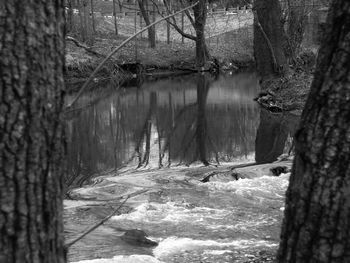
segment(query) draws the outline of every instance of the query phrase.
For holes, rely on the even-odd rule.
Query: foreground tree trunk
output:
[[[1,0],[0,5],[0,109],[0,258],[0,263],[15,262],[21,263],[32,262],[59,263],[66,262],[63,239],[62,206],[62,180],[64,173],[64,167],[63,162],[65,151],[63,140],[62,112],[64,89],[63,73],[64,61],[64,0],[34,1],[9,0]]]
[[[282,230],[280,247],[278,253],[278,262],[284,263],[293,262],[325,262],[350,262],[350,138],[350,1],[334,0],[330,10],[327,22],[328,26],[325,40],[320,50],[316,71],[310,94],[303,113],[299,131],[296,136],[296,154],[287,195],[285,214]]]
[[[281,8],[279,0],[255,0],[254,9],[254,53],[258,72],[263,79],[273,76],[279,76],[284,75],[287,70],[288,69],[283,47],[283,30],[281,20]]]

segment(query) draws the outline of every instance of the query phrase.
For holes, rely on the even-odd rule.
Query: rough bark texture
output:
[[[32,262],[65,262],[65,253],[63,243],[62,202],[62,185],[61,180],[65,168],[63,161],[65,150],[63,139],[62,113],[64,89],[63,73],[64,61],[64,13],[63,0],[51,0],[43,1],[1,0],[0,5],[0,162],[0,263],[15,262],[21,263]]]
[[[262,78],[267,78],[271,76],[282,75],[286,72],[287,68],[286,58],[284,54],[283,43],[284,37],[281,19],[281,8],[279,0],[256,0],[254,6],[254,53],[258,72]]]
[[[327,21],[327,31],[325,40],[320,50],[316,71],[310,94],[303,113],[299,131],[296,136],[296,155],[287,196],[285,213],[278,256],[278,262],[284,263],[293,262],[343,262],[350,262],[350,105],[350,1],[334,0]]]

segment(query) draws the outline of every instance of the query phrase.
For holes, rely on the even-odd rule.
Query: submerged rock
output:
[[[121,236],[121,239],[127,243],[131,245],[140,246],[150,247],[159,245],[158,244],[158,243],[147,238],[147,234],[144,231],[135,229],[130,229],[132,230],[126,230],[123,236]]]
[[[240,179],[245,178],[236,172],[232,171],[228,171],[222,172],[218,171],[216,172],[211,172],[204,175],[203,179],[199,180],[204,183],[211,182],[223,182],[236,181]]]
[[[271,168],[270,169],[270,170],[274,176],[278,176],[282,174],[282,173],[286,173],[290,171],[290,169],[288,167],[284,166],[279,166]]]

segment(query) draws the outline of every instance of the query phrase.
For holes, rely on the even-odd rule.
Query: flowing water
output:
[[[114,216],[106,223],[74,245],[68,253],[71,262],[243,262],[258,253],[270,255],[277,249],[281,219],[283,215],[284,195],[288,182],[288,173],[274,178],[269,171],[270,164],[236,170],[247,179],[233,180],[228,168],[234,164],[252,162],[257,155],[262,163],[273,161],[284,151],[295,126],[294,119],[287,116],[272,116],[258,108],[253,99],[258,93],[257,79],[254,74],[243,73],[234,76],[228,75],[215,79],[201,75],[195,75],[167,80],[147,81],[139,87],[132,87],[106,92],[99,101],[89,94],[81,99],[76,111],[71,113],[67,124],[68,128],[71,181],[76,186],[82,185],[88,179],[94,183],[71,191],[70,196],[76,200],[65,200],[66,231],[69,240],[110,213],[119,203],[115,198],[140,190],[148,191],[127,201],[122,214]],[[145,231],[151,239],[159,243],[157,247],[144,247],[126,242],[121,236],[127,229],[139,229]],[[224,171],[222,178],[208,183],[199,182],[205,174],[217,170]],[[220,164],[219,169],[213,166],[203,167],[206,163]],[[94,178],[93,174],[110,171],[101,177]],[[290,167],[289,161],[284,166]]]

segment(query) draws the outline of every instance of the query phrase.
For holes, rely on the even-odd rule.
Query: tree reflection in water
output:
[[[278,157],[286,151],[286,147],[287,139],[293,140],[294,134],[299,121],[299,117],[289,114],[271,113],[264,109],[260,109],[260,121],[259,126],[257,130],[255,145],[255,158],[256,162],[260,164],[264,163],[268,163],[276,161]],[[289,147],[288,152],[292,146],[292,142],[289,142]]]
[[[68,149],[70,178],[66,180],[73,185],[80,185],[95,174],[120,168],[126,165],[137,167],[158,167],[182,164],[189,164],[199,161],[206,165],[210,163],[243,160],[254,156],[255,140],[256,131],[259,121],[258,107],[253,100],[258,91],[257,79],[254,74],[243,73],[232,76],[221,76],[216,80],[209,76],[199,74],[180,78],[154,81],[145,81],[140,88],[127,87],[127,89],[114,91],[114,87],[110,87],[110,93],[98,101],[94,93],[85,95],[81,100],[81,104],[94,100],[93,106],[82,108],[70,113],[67,123]],[[108,86],[103,88],[108,91]]]

